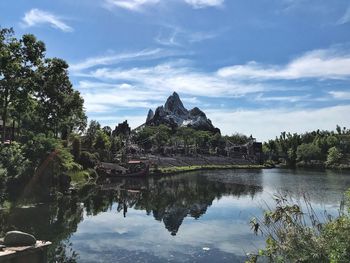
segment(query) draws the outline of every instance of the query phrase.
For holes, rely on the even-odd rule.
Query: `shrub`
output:
[[[348,212],[342,211],[339,217],[334,219],[330,216],[326,216],[325,222],[321,222],[312,208],[310,202],[304,197],[308,213],[304,213],[299,205],[291,203],[285,196],[276,196],[276,209],[266,211],[263,219],[252,218],[251,222],[252,228],[257,235],[260,231],[266,238],[266,245],[264,249],[259,250],[259,253],[252,255],[247,262],[256,262],[260,256],[266,258],[271,262],[335,262],[349,262],[350,258],[350,217]],[[349,201],[349,191],[346,195]]]

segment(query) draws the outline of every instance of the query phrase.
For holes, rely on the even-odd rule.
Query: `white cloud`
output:
[[[105,6],[110,9],[114,7],[116,7],[129,10],[130,11],[140,11],[147,6],[150,6],[163,3],[166,1],[163,2],[159,0],[105,0]],[[181,0],[196,9],[204,8],[209,7],[218,7],[222,6],[225,0]]]
[[[310,95],[298,96],[263,96],[263,94],[259,94],[255,99],[256,101],[269,102],[273,101],[278,102],[288,102],[293,103],[308,100],[310,99]]]
[[[79,71],[97,66],[102,65],[109,65],[127,61],[147,59],[158,58],[164,55],[169,55],[170,53],[165,51],[161,49],[145,49],[140,51],[134,52],[127,52],[125,53],[113,54],[102,56],[88,58],[81,62],[74,64],[70,64],[70,69],[73,71]]]
[[[140,11],[144,6],[157,4],[158,2],[159,4],[160,0],[107,0],[105,1],[108,7],[117,7],[133,11]]]
[[[210,7],[218,7],[223,5],[224,1],[225,0],[184,0],[186,3],[197,9],[201,8]]]
[[[177,26],[173,26],[165,25],[164,28],[157,36],[154,40],[161,45],[173,47],[181,47],[187,44],[191,44],[196,43],[215,38],[222,34],[227,29],[219,29],[214,32],[193,32],[189,31]]]
[[[333,98],[341,100],[350,100],[350,91],[330,91],[329,93]]]
[[[317,109],[298,109],[294,110],[281,108],[271,109],[239,110],[205,110],[208,116],[216,126],[220,128],[223,134],[227,134],[229,135],[235,132],[238,132],[249,135],[251,134],[259,140],[265,141],[279,135],[282,131],[287,131],[292,133],[296,132],[300,133],[319,129],[330,130],[334,130],[337,125],[350,127],[350,120],[348,117],[350,110],[350,105],[328,107]]]
[[[236,82],[230,79],[226,79],[219,76],[214,72],[198,72],[191,68],[170,63],[165,63],[152,67],[136,68],[126,69],[116,68],[118,69],[100,68],[87,74],[86,76],[99,79],[111,81],[119,81],[128,83],[140,89],[152,90],[159,92],[164,92],[168,94],[174,91],[184,94],[198,96],[217,97],[228,96],[233,97],[242,96],[246,94],[265,91],[270,89],[269,85],[253,84],[248,84],[241,82]]]
[[[307,53],[284,66],[270,65],[266,65],[253,62],[243,65],[237,65],[223,68],[218,71],[218,74],[223,77],[232,78],[242,78],[266,80],[271,79],[285,79],[289,80],[294,79],[310,78],[325,79],[342,79],[350,77],[350,52],[345,53],[336,49],[324,49],[322,50],[315,50]]]
[[[51,27],[59,29],[65,32],[69,32],[73,31],[73,28],[68,25],[64,22],[63,23],[62,19],[51,13],[42,10],[36,9],[32,9],[28,12],[24,14],[26,15],[22,18],[23,26],[27,27],[31,27],[44,24],[49,24]]]
[[[348,8],[344,14],[337,22],[337,24],[341,25],[344,24],[349,23],[350,21],[350,7],[348,7]]]

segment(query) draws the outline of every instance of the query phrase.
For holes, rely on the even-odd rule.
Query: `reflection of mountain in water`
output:
[[[231,182],[226,177],[212,178],[195,174],[187,174],[165,178],[127,179],[121,179],[107,185],[87,188],[80,196],[64,196],[49,203],[23,207],[14,203],[9,203],[9,209],[0,210],[0,235],[10,230],[20,230],[34,234],[38,239],[49,240],[54,243],[50,248],[49,258],[54,262],[74,262],[77,256],[74,251],[70,251],[68,242],[69,238],[77,229],[78,224],[83,220],[83,207],[88,215],[95,215],[109,210],[113,204],[117,204],[118,210],[126,216],[128,208],[143,210],[148,214],[152,214],[155,219],[163,222],[166,228],[172,235],[176,235],[185,217],[189,216],[197,219],[204,215],[213,201],[227,195],[240,196],[253,196],[258,192],[262,191],[262,187]]]
[[[125,206],[140,210],[144,210],[149,214],[153,214],[154,218],[159,221],[163,221],[166,227],[172,235],[176,235],[185,217],[190,216],[197,219],[204,215],[209,207],[215,199],[219,199],[223,196],[228,195],[238,196],[245,195],[249,195],[253,197],[256,193],[262,191],[262,187],[251,185],[247,185],[234,183],[224,178],[212,180],[204,176],[194,174],[190,175],[185,175],[163,178],[150,178],[145,180],[139,179],[124,179],[114,182],[118,189],[106,191],[107,196],[112,191],[116,191],[116,201],[119,205],[119,210],[125,210]],[[107,188],[112,188],[108,185]]]

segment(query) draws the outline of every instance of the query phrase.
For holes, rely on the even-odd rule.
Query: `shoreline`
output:
[[[248,165],[203,165],[183,166],[163,167],[156,170],[151,170],[150,173],[151,176],[158,176],[171,175],[184,173],[189,172],[200,171],[221,170],[230,170],[259,169],[269,169],[274,168],[264,165],[257,165],[252,164]]]

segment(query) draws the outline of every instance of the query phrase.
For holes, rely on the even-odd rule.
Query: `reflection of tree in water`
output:
[[[125,216],[128,206],[140,210],[144,210],[149,214],[153,214],[154,218],[159,221],[163,221],[166,227],[172,235],[176,235],[185,217],[190,216],[197,219],[206,213],[207,209],[215,199],[220,199],[222,196],[229,195],[239,196],[244,195],[249,195],[253,197],[256,193],[262,191],[261,187],[239,184],[231,182],[211,180],[204,176],[194,175],[188,175],[184,176],[176,176],[164,178],[132,179],[121,179],[114,182],[120,190],[116,191],[111,190],[99,193],[99,198],[103,199],[101,195],[110,196],[114,191],[115,200],[118,204],[118,211],[123,211]],[[105,203],[102,207],[98,206],[94,207],[92,214],[107,210],[112,204]]]
[[[50,240],[53,244],[49,248],[49,258],[54,262],[74,262],[77,257],[76,253],[68,248],[70,245],[67,241],[72,234],[77,230],[77,225],[83,218],[83,207],[77,205],[77,199],[73,200],[69,198],[60,198],[60,199],[47,204],[41,204],[33,206],[21,206],[12,204],[7,210],[0,210],[0,229],[1,235],[11,230],[19,230],[33,234],[37,239],[46,240]]]
[[[76,262],[77,254],[71,248],[69,238],[77,229],[78,224],[82,221],[84,208],[88,215],[95,215],[110,210],[113,204],[117,204],[117,210],[127,216],[128,207],[146,211],[148,215],[152,214],[155,219],[163,222],[166,228],[172,235],[176,235],[185,217],[190,216],[197,219],[204,215],[214,200],[226,195],[243,196],[249,195],[253,196],[262,189],[258,187],[239,184],[225,180],[210,180],[205,176],[193,174],[161,178],[131,179],[120,179],[113,183],[103,186],[88,187],[76,196],[65,196],[51,202],[22,208],[19,204],[9,203],[8,209],[0,210],[0,234],[15,229],[31,233],[39,239],[52,241],[53,245],[49,249],[49,256],[50,262]]]

